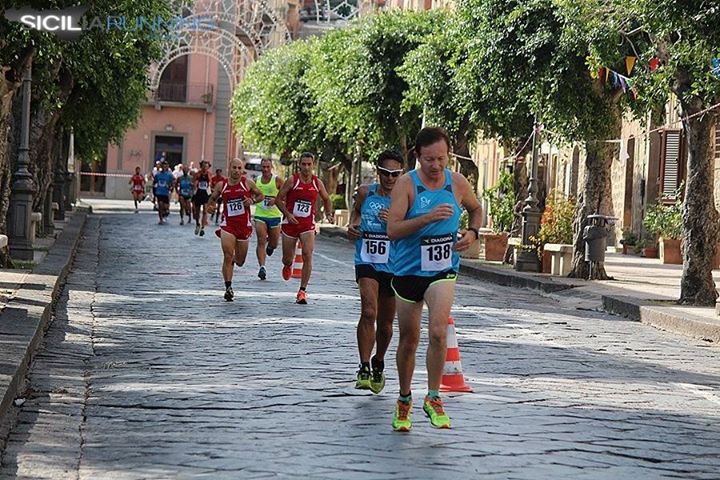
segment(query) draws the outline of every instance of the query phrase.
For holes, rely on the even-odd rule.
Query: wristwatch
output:
[[[476,239],[479,239],[479,233],[478,229],[477,229],[473,227],[468,227],[467,230],[469,231],[473,231],[476,235]]]

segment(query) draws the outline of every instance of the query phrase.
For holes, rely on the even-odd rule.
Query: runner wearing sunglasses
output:
[[[392,275],[390,266],[391,246],[387,234],[387,216],[390,203],[390,194],[403,170],[402,156],[398,152],[384,151],[379,156],[377,162],[379,181],[370,185],[363,185],[358,188],[348,227],[348,237],[356,242],[355,271],[361,299],[361,313],[357,328],[357,339],[360,361],[355,388],[370,390],[377,395],[385,386],[384,360],[392,335],[392,325],[395,314],[395,296],[391,286]],[[374,346],[376,354],[370,359]]]
[[[395,431],[408,432],[412,426],[410,413],[412,405],[411,388],[420,331],[423,303],[427,304],[429,343],[426,359],[428,382],[428,392],[423,403],[423,409],[434,428],[450,428],[450,422],[439,395],[439,388],[446,356],[447,342],[447,324],[454,298],[456,277],[459,270],[459,252],[465,250],[476,240],[481,220],[479,202],[466,178],[448,169],[450,142],[447,133],[439,127],[422,128],[417,135],[414,150],[419,163],[418,168],[399,178],[392,192],[387,224],[388,237],[394,241],[392,286],[396,294],[399,331],[399,343],[396,357],[400,387],[400,393],[391,425]],[[463,206],[469,213],[469,234],[458,239],[460,213]]]

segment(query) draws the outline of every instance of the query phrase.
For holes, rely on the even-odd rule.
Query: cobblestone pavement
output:
[[[213,234],[195,238],[192,226],[179,227],[176,212],[164,227],[147,211],[137,216],[118,209],[90,217],[80,252],[44,344],[32,368],[27,396],[3,457],[0,478],[212,478],[413,479],[426,478],[718,478],[720,470],[720,363],[717,348],[619,318],[577,309],[555,299],[465,279],[460,281],[454,310],[465,374],[476,393],[446,396],[446,407],[455,427],[448,431],[433,430],[416,405],[414,430],[409,434],[392,433],[389,423],[398,385],[394,368],[388,368],[389,385],[379,397],[353,390],[356,363],[355,328],[360,306],[351,265],[351,245],[319,237],[307,307],[293,304],[297,283],[281,281],[279,253],[270,258],[268,281],[259,282],[252,253],[247,266],[236,270],[234,303],[223,302],[219,242]],[[424,396],[424,362],[419,358],[414,390],[416,401]]]

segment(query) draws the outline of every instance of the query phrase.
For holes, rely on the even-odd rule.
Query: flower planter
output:
[[[646,247],[642,249],[642,256],[646,257],[647,258],[657,258],[658,254],[658,249],[655,247]]]
[[[552,253],[548,251],[543,250],[542,255],[541,269],[541,273],[543,273],[547,274],[551,273],[552,263]]]
[[[631,253],[635,247],[635,245],[633,244],[623,244],[622,247],[622,253],[623,255],[627,255]]]
[[[660,238],[660,258],[663,264],[682,264],[683,262],[680,245],[682,240],[668,239]]]
[[[485,261],[503,261],[508,242],[508,233],[502,233],[498,234],[482,234],[485,242]]]

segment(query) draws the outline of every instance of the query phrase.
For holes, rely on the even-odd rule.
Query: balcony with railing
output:
[[[149,102],[159,109],[163,107],[174,106],[193,108],[205,108],[208,112],[212,110],[214,98],[214,90],[212,84],[197,83],[181,83],[161,82],[157,90],[150,94]]]

